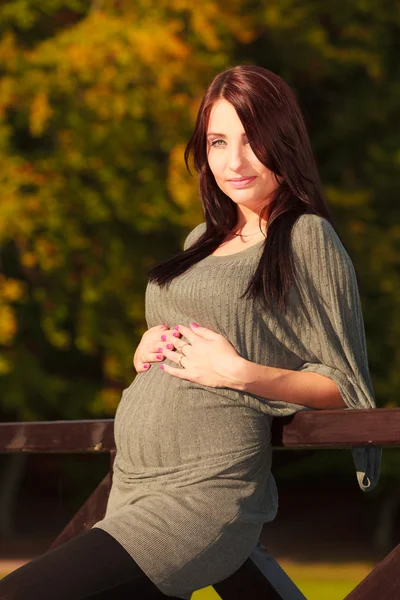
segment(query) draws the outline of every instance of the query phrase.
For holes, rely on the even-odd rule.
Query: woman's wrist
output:
[[[225,387],[227,387],[241,391],[245,391],[246,379],[246,372],[248,367],[249,361],[248,361],[238,354],[237,359],[233,359],[230,363],[225,375],[226,381]]]

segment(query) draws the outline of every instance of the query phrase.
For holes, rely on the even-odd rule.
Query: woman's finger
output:
[[[144,367],[144,363],[159,362],[165,359],[167,351],[171,351],[176,355],[174,343],[166,343],[168,344],[160,345],[152,350],[154,351],[140,354],[139,358],[141,362],[140,367],[143,367],[139,370],[147,370],[150,368],[150,364],[148,367]]]
[[[164,352],[165,357],[169,359],[178,364],[179,359],[181,358],[181,353],[178,352],[180,351],[165,349]]]
[[[170,341],[168,340],[174,341],[182,336],[181,335],[178,330],[175,330],[171,332],[167,332],[161,335],[161,340],[164,341]]]

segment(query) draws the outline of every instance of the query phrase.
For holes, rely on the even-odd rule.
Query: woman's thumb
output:
[[[190,322],[190,326],[192,330],[201,337],[205,338],[210,340],[216,337],[218,334],[208,328],[199,326],[198,324],[194,322]]]

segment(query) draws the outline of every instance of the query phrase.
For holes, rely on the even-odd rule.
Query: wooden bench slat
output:
[[[346,448],[361,446],[400,446],[400,408],[389,409],[331,410],[320,410],[301,412],[286,418],[274,418],[272,428],[272,444],[275,449]],[[114,419],[109,419],[97,420],[55,421],[9,423],[0,423],[0,452],[45,452],[84,453],[108,452],[115,449],[113,431]]]

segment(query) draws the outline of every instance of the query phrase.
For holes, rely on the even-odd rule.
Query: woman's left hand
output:
[[[233,346],[226,338],[210,329],[201,326],[195,327],[191,323],[191,327],[179,325],[177,330],[186,338],[187,342],[179,338],[173,341],[176,350],[162,349],[165,357],[178,364],[179,359],[183,355],[181,367],[175,368],[163,363],[160,367],[168,374],[203,385],[216,388],[221,387],[233,387],[234,381],[235,366],[241,358]]]

